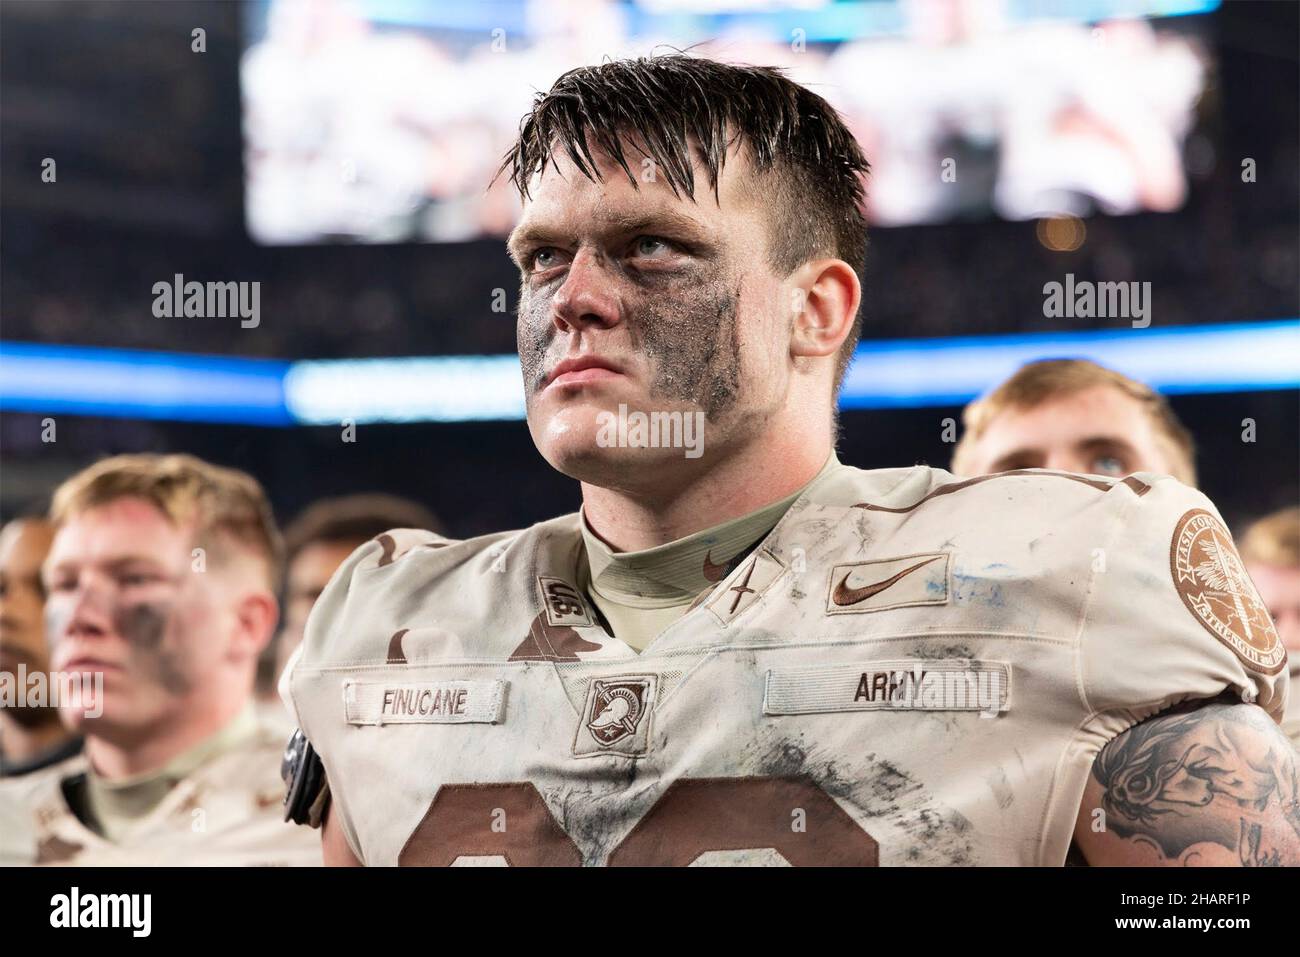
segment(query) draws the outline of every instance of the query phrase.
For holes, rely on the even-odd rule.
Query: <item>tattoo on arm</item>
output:
[[[1296,750],[1260,708],[1246,704],[1199,703],[1146,720],[1113,739],[1093,763],[1094,792],[1099,785],[1106,831],[1122,839],[1152,847],[1166,860],[1192,864],[1215,844],[1236,855],[1243,866],[1275,866],[1300,864],[1300,776]]]

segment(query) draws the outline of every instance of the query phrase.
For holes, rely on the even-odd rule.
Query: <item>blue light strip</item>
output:
[[[390,422],[520,421],[525,415],[518,361],[514,355],[422,357],[389,359],[281,361],[7,342],[0,344],[0,411],[282,426]],[[879,341],[861,344],[841,395],[841,407],[848,410],[960,405],[996,386],[1025,362],[1046,358],[1088,358],[1147,383],[1165,394],[1220,393],[1300,388],[1300,319],[1156,329]]]
[[[905,35],[908,23],[904,6],[891,0],[843,0],[835,3],[766,5],[751,9],[714,4],[647,4],[627,1],[615,8],[630,38],[669,37],[681,41],[704,40],[737,31],[773,42],[789,43],[797,29],[807,41],[840,41]],[[537,26],[523,0],[478,0],[474,4],[430,3],[425,0],[362,0],[355,8],[367,21],[394,28],[459,31],[491,37],[495,28],[529,43],[537,36]],[[1220,0],[1010,0],[1003,12],[1006,24],[1017,25],[1047,21],[1093,23],[1105,20],[1179,16],[1210,13],[1220,5]]]
[[[283,382],[291,364],[283,361],[101,348],[76,347],[10,342],[0,343],[0,410],[52,414],[64,413],[95,416],[277,426],[294,425],[284,403]]]
[[[1300,387],[1300,320],[1160,328],[865,342],[859,347],[841,393],[841,409],[959,405],[993,388],[1026,362],[1048,358],[1087,358],[1146,383],[1164,394],[1184,394],[1253,391]]]
[[[303,424],[337,424],[345,421],[402,423],[423,421],[452,422],[479,420],[523,420],[526,414],[519,360],[513,355],[350,360],[316,360],[295,363],[285,379],[286,406],[294,419]]]

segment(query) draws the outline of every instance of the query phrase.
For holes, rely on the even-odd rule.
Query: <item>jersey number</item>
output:
[[[712,852],[773,850],[793,865],[877,866],[878,843],[820,788],[807,779],[752,777],[740,778],[685,779],[674,782],[608,857],[611,866],[687,865]],[[399,866],[446,866],[463,857],[502,857],[511,865],[580,866],[583,857],[572,837],[562,829],[532,783],[443,786],[399,855]]]

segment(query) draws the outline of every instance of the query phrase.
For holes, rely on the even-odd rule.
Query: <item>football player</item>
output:
[[[22,841],[7,835],[5,850],[32,863],[71,865],[318,865],[320,845],[283,824],[282,788],[276,787],[284,739],[259,725],[253,710],[253,679],[258,656],[272,635],[278,614],[275,591],[281,541],[262,490],[250,476],[187,456],[128,455],[105,459],[67,480],[54,494],[50,513],[56,532],[42,573],[46,594],[46,629],[54,672],[83,679],[58,703],[63,722],[86,737],[84,754],[47,769],[22,798],[31,816]]]
[[[290,771],[289,815],[320,825],[329,864],[1062,864],[1074,837],[1090,863],[1300,863],[1294,752],[1275,724],[1285,702],[1285,653],[1211,502],[1175,479],[1144,473],[1122,480],[1027,469],[963,482],[931,467],[857,471],[834,457],[836,392],[858,337],[865,157],[826,102],[774,71],[673,54],[571,70],[536,100],[504,165],[526,200],[508,247],[522,274],[517,326],[530,433],[548,463],[581,483],[582,510],[523,530],[458,541],[407,529],[383,534],[348,558],[318,601],[282,687],[302,730]]]
[[[1300,746],[1300,507],[1291,507],[1278,510],[1258,520],[1248,527],[1242,538],[1241,552],[1248,571],[1273,619],[1281,639],[1288,652],[1290,662],[1291,694],[1282,727],[1294,743]]]
[[[67,731],[49,700],[35,701],[17,691],[29,687],[31,675],[47,677],[50,670],[43,621],[44,594],[39,573],[52,541],[53,529],[43,518],[17,518],[0,529],[0,669],[15,694],[14,701],[5,700],[0,708],[0,777],[16,777],[30,774],[75,755],[81,748],[81,739]]]
[[[1017,469],[1036,468],[1121,477],[1140,471],[1171,475],[1188,485],[1196,485],[1193,440],[1164,397],[1144,384],[1086,359],[1052,359],[1028,363],[987,395],[969,404],[963,412],[964,433],[954,449],[952,471],[959,476],[970,477]]]

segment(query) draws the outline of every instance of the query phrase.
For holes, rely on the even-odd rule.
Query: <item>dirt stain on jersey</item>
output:
[[[1006,600],[1001,582],[978,575],[969,575],[954,571],[952,575],[954,599],[965,602],[981,604],[989,607],[1000,608],[1005,607]]]
[[[802,735],[797,739],[770,739],[753,744],[760,773],[765,776],[810,779],[827,793],[871,818],[883,818],[909,835],[909,850],[904,853],[910,861],[953,866],[970,865],[973,861],[973,849],[966,835],[970,829],[969,821],[957,812],[937,805],[919,781],[892,762],[872,752],[865,755],[865,774],[855,774],[845,767],[844,762],[820,756],[817,748]]]
[[[1002,768],[995,768],[986,780],[1000,808],[1004,810],[1010,808],[1015,802],[1015,793],[1005,772]]]
[[[592,783],[572,784],[546,795],[549,806],[558,807],[557,817],[561,827],[572,839],[583,855],[585,866],[601,865],[633,828],[650,810],[662,794],[662,788],[655,781],[643,782],[641,787],[633,787],[637,774],[637,760],[627,759],[626,765],[616,764],[596,773],[588,772],[585,776]]]
[[[964,659],[971,660],[979,658],[979,654],[969,646],[964,644],[940,645],[926,645],[918,646],[909,650],[908,657],[931,660],[954,659]]]

